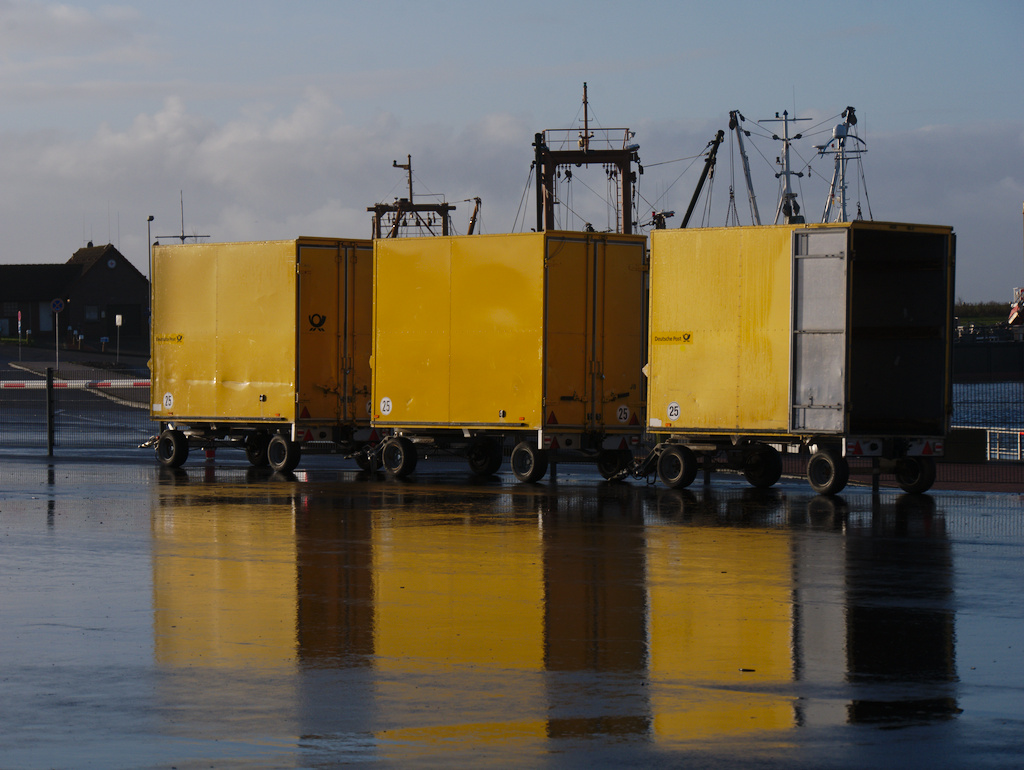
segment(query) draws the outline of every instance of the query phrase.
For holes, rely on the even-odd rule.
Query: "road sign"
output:
[[[64,308],[64,301],[59,298],[54,298],[51,303],[51,308],[54,313],[60,313]]]

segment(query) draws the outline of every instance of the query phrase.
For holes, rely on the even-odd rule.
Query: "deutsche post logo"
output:
[[[325,315],[314,313],[309,316],[309,321],[311,325],[310,331],[324,331],[323,326],[327,319]]]

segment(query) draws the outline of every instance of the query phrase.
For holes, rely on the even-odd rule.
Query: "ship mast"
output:
[[[848,200],[846,175],[848,162],[852,159],[857,161],[866,149],[865,143],[851,130],[857,123],[854,107],[848,106],[842,113],[845,122],[836,125],[833,131],[832,139],[828,144],[817,147],[820,155],[831,154],[835,155],[834,170],[821,221],[825,223],[830,221],[841,222],[850,222],[847,209]],[[850,138],[861,144],[848,147]],[[836,211],[833,218],[833,207]]]
[[[762,123],[773,122],[783,122],[783,137],[773,134],[772,139],[783,141],[783,153],[777,161],[780,165],[780,173],[775,176],[782,179],[783,191],[777,209],[774,222],[778,225],[780,215],[784,215],[784,223],[804,223],[804,218],[799,214],[800,207],[796,199],[797,195],[792,189],[791,176],[803,177],[803,172],[792,172],[790,161],[790,147],[792,141],[802,138],[802,134],[797,134],[792,137],[789,136],[789,123],[801,120],[810,120],[810,118],[788,118],[788,111],[783,111],[781,119],[777,112],[775,119],[769,119],[758,121]]]
[[[536,171],[536,231],[550,230],[555,228],[556,180],[560,167],[567,167],[566,178],[571,178],[571,167],[601,165],[606,167],[609,179],[614,178],[618,181],[615,231],[627,234],[632,233],[633,221],[632,196],[637,174],[633,169],[633,163],[643,173],[639,161],[639,145],[633,142],[634,133],[627,128],[599,128],[596,134],[590,130],[587,84],[583,85],[583,129],[548,129],[535,134],[533,145],[535,153],[534,164]],[[574,148],[569,150],[572,134],[577,134]],[[586,223],[587,229],[593,229],[591,223]]]

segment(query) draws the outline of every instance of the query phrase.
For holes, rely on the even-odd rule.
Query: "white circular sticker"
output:
[[[678,403],[673,401],[668,405],[667,410],[667,414],[669,421],[674,421],[678,419],[680,415],[680,407]]]
[[[162,404],[164,409],[172,409],[174,401],[172,393],[168,392],[164,394]]]
[[[393,406],[391,398],[386,397],[382,397],[380,404],[380,413],[385,416],[390,414],[392,410]]]
[[[629,422],[630,414],[630,408],[626,405],[620,405],[617,409],[616,415],[619,422],[624,424]]]

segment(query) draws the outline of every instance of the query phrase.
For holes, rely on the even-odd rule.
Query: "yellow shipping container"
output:
[[[161,461],[171,466],[183,463],[189,445],[225,438],[246,443],[254,464],[265,464],[267,446],[274,441],[269,463],[279,470],[297,462],[297,447],[304,441],[352,442],[357,429],[368,426],[370,330],[371,242],[303,237],[293,241],[157,246],[153,249],[152,372],[151,418],[174,427],[156,448]]]
[[[440,440],[446,435],[456,437],[513,432],[535,443],[534,449],[593,449],[629,447],[628,435],[639,435],[642,425],[645,274],[645,238],[638,236],[561,232],[379,240],[374,243],[373,425]],[[384,465],[394,471],[385,453]]]
[[[895,463],[896,476],[905,491],[924,492],[935,478],[930,455],[940,454],[951,411],[951,341],[956,240],[950,227],[858,221],[844,224],[792,225],[655,231],[651,236],[648,428],[696,451],[730,453],[729,463],[744,469],[754,486],[771,486],[781,472],[781,463],[766,442],[817,446],[807,469],[815,490],[833,494],[847,483],[846,454],[876,456]],[[677,447],[667,454],[659,453],[669,461],[663,479],[675,487],[691,482],[697,466],[691,452]]]

